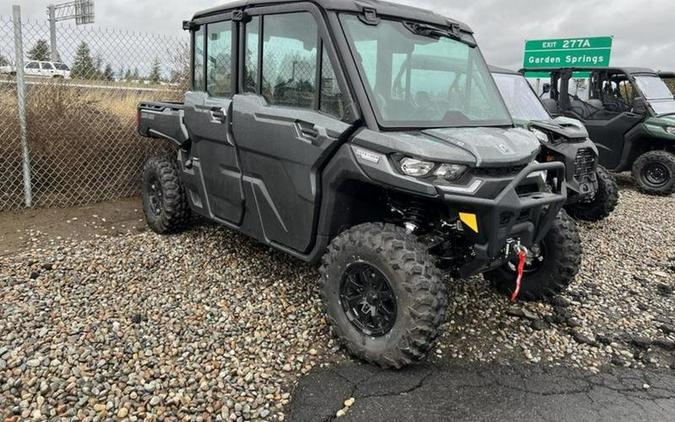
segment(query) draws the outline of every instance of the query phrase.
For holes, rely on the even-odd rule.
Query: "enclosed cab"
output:
[[[467,24],[425,10],[377,1],[252,1],[232,3],[198,13],[184,24],[192,39],[192,85],[182,104],[144,102],[138,107],[139,131],[142,135],[167,139],[177,147],[176,157],[148,159],[143,176],[144,210],[149,226],[158,233],[174,232],[184,226],[190,213],[196,213],[305,261],[321,264],[319,283],[326,315],[335,333],[356,356],[385,367],[401,367],[424,356],[439,333],[447,308],[443,270],[459,278],[482,273],[514,298],[540,299],[565,289],[579,269],[580,247],[573,221],[561,210],[565,202],[564,163],[536,163],[541,144],[530,131],[515,127]],[[556,174],[558,182],[547,187],[545,174]],[[417,62],[442,64],[441,69],[416,66]]]

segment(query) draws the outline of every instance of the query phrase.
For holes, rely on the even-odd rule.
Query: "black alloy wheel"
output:
[[[394,292],[386,278],[379,269],[366,262],[355,262],[348,266],[342,280],[340,290],[340,298],[343,309],[351,323],[363,334],[374,337],[379,337],[387,334],[393,327],[396,321],[397,313],[397,302]]]

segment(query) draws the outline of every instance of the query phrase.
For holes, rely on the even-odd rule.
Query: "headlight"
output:
[[[436,167],[434,163],[406,157],[400,161],[400,167],[402,172],[407,175],[417,177],[423,177],[429,174],[434,167]]]
[[[467,166],[455,164],[441,164],[434,172],[434,176],[445,179],[449,181],[454,181],[460,179],[465,172],[468,168]]]
[[[665,130],[670,134],[675,135],[675,127],[666,127]]]
[[[549,138],[547,134],[544,132],[538,129],[534,128],[530,128],[530,131],[536,136],[538,140],[545,143],[549,142]]]
[[[468,169],[468,167],[464,165],[445,163],[440,164],[408,157],[405,157],[400,160],[399,165],[401,172],[406,175],[416,177],[424,177],[434,175],[432,176],[450,181],[458,180]]]

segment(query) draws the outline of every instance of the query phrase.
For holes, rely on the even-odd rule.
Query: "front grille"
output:
[[[575,169],[574,176],[577,181],[581,182],[591,178],[593,174],[596,160],[594,152],[591,148],[581,148],[577,153],[575,160]]]
[[[514,176],[520,173],[526,166],[509,166],[507,167],[493,167],[475,168],[474,172],[477,176],[496,177]]]

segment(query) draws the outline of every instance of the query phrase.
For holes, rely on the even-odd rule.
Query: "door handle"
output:
[[[319,137],[319,132],[316,128],[314,124],[308,122],[298,121],[297,125],[301,134],[304,136],[313,140]]]
[[[221,122],[221,123],[225,121],[226,119],[226,115],[222,108],[212,108],[210,111],[211,119],[212,121]]]

